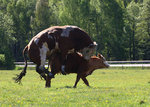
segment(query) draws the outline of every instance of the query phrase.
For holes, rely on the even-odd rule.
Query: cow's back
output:
[[[93,42],[88,34],[80,28],[76,26],[73,26],[68,25],[64,26],[54,26],[49,28],[45,30],[44,31],[44,32],[48,32],[48,34],[55,37],[56,38],[56,42],[60,43],[59,44],[59,48],[64,49],[70,49],[74,48],[76,51],[77,49],[77,51],[89,46],[91,44],[93,44]]]

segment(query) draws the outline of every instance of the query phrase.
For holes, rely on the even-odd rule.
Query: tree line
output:
[[[80,27],[86,31],[90,35],[92,39],[98,43],[97,52],[101,53],[105,56],[107,60],[146,60],[150,59],[150,1],[148,0],[88,0],[0,0],[0,56],[5,56],[6,63],[10,64],[14,61],[23,61],[22,52],[23,48],[28,44],[32,37],[42,30],[51,26],[60,25],[75,25]]]

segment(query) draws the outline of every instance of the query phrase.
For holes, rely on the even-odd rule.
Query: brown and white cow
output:
[[[88,60],[86,60],[82,57],[83,56],[77,53],[71,53],[67,55],[66,65],[65,70],[67,74],[72,73],[77,73],[77,77],[74,85],[74,88],[76,88],[78,81],[79,83],[80,78],[82,79],[87,86],[89,86],[89,83],[87,79],[85,78],[89,75],[91,75],[94,70],[102,68],[108,68],[109,66],[109,65],[106,61],[104,57],[100,54],[97,55],[99,56],[93,56]],[[51,71],[54,73],[52,74],[56,74],[61,72],[61,65],[60,61],[61,57],[60,53],[57,53],[53,59],[50,65],[52,66],[52,65],[56,67],[52,67],[55,69]],[[51,85],[51,78],[47,77],[46,84],[45,86],[48,87],[52,86]]]
[[[53,53],[57,50],[59,50],[61,53],[61,64],[63,69],[62,70],[63,72],[66,56],[68,53],[69,52],[73,50],[77,52],[81,52],[82,53],[84,58],[88,60],[90,57],[94,52],[97,44],[91,40],[90,36],[84,31],[80,28],[76,26],[71,26],[68,25],[64,26],[54,26],[49,28],[42,31],[32,38],[32,39],[29,43],[24,49],[23,52],[25,62],[25,66],[23,71],[15,78],[14,78],[16,82],[20,82],[23,76],[25,76],[26,72],[27,65],[27,61],[25,56],[25,52],[27,52],[30,59],[32,61],[38,66],[36,66],[36,70],[45,80],[46,78],[45,72],[46,73],[51,77],[53,77],[53,74],[46,69],[45,70],[45,65],[46,59],[50,57],[52,53]]]

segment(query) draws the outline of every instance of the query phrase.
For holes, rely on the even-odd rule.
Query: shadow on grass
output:
[[[58,89],[78,89],[78,87],[74,88],[73,86],[66,86],[62,87],[55,88]],[[92,88],[94,87],[90,87],[84,86],[86,87],[80,87],[80,89],[83,88]]]
[[[74,88],[71,86],[65,86],[65,88]]]
[[[63,87],[59,87],[55,89],[74,89],[73,86],[67,86]]]
[[[80,88],[78,87],[74,88],[73,86],[66,86],[62,87],[55,88],[57,89],[83,89],[87,88],[92,89],[96,89],[107,90],[111,90],[115,88],[113,87],[97,87],[91,86],[87,87],[89,86],[81,87]]]
[[[89,88],[95,89],[108,90],[113,90],[115,88],[113,87],[93,87],[95,86]]]

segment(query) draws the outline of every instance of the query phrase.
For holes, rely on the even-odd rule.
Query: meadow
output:
[[[0,70],[0,107],[32,107],[30,106],[39,107],[139,107],[146,107],[150,106],[150,69],[146,68],[142,69],[142,68],[111,68],[107,69],[103,69],[97,70],[91,75],[87,77],[91,87],[87,87],[81,79],[76,88],[72,88],[74,84],[76,78],[76,74],[70,74],[65,76],[63,75],[56,75],[54,79],[52,79],[52,84],[51,88],[45,88],[45,81],[41,79],[37,73],[33,70],[27,70],[27,74],[22,80],[22,85],[18,85],[12,79],[15,75],[21,72],[21,70]]]

